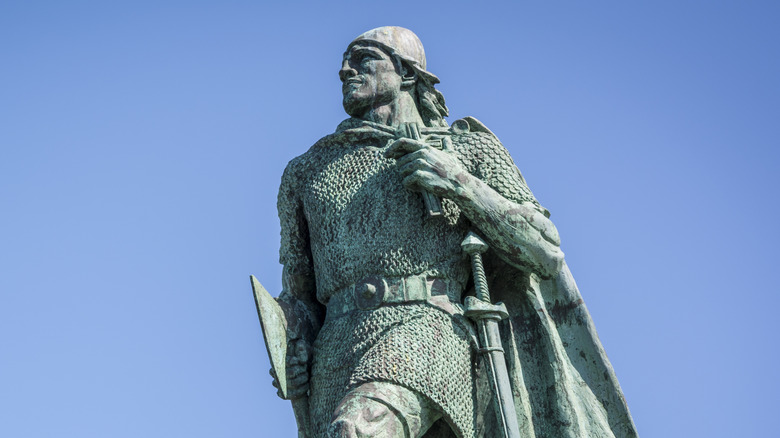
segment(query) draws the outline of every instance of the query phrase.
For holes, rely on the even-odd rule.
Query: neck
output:
[[[364,120],[395,127],[405,123],[416,123],[421,126],[424,124],[411,94],[403,91],[393,102],[371,108],[360,118]]]

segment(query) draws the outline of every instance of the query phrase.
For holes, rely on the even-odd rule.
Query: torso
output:
[[[311,248],[317,283],[318,299],[325,304],[333,293],[370,275],[393,277],[419,275],[456,280],[465,283],[468,276],[468,268],[461,252],[460,243],[468,230],[468,222],[454,203],[445,199],[443,203],[444,217],[426,218],[421,194],[404,188],[394,160],[383,157],[388,141],[378,139],[372,142],[363,140],[360,144],[335,144],[310,150],[300,194],[306,219],[309,226]]]

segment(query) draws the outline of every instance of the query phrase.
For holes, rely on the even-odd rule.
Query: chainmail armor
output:
[[[394,160],[384,157],[384,152],[394,137],[380,136],[359,136],[346,130],[321,139],[304,154],[291,161],[284,172],[278,202],[282,234],[280,262],[296,275],[313,275],[316,281],[317,299],[326,304],[331,294],[370,275],[399,277],[417,275],[456,280],[464,285],[469,275],[469,267],[459,245],[471,226],[453,201],[442,199],[444,218],[426,219],[421,195],[404,188]],[[459,158],[467,170],[510,200],[532,204],[543,212],[508,153],[492,133],[471,132],[452,136],[452,153]]]
[[[451,200],[442,199],[443,218],[426,219],[421,194],[405,189],[394,159],[385,158],[384,152],[396,137],[380,130],[369,129],[363,124],[344,122],[335,133],[320,140],[304,154],[291,161],[284,172],[278,202],[282,233],[280,260],[293,275],[313,276],[316,282],[317,299],[325,305],[335,292],[368,276],[401,277],[417,275],[454,280],[465,286],[470,274],[469,263],[459,245],[472,225]],[[365,382],[384,381],[396,383],[424,394],[439,408],[457,436],[471,438],[476,434],[475,396],[477,363],[472,348],[469,324],[462,315],[452,315],[425,304],[384,305],[371,311],[357,311],[326,320],[315,343],[310,388],[310,409],[315,438],[322,436],[339,402],[351,388]],[[543,212],[505,148],[489,132],[467,132],[451,136],[451,152],[459,159],[467,170],[507,198],[517,202],[530,203]]]
[[[470,323],[461,315],[451,315],[425,304],[388,305],[372,311],[356,311],[325,323],[315,344],[310,391],[310,405],[315,437],[324,436],[332,414],[348,390],[366,382],[384,381],[396,383],[426,395],[444,413],[444,417],[459,437],[474,437],[476,391],[473,384],[476,374]]]

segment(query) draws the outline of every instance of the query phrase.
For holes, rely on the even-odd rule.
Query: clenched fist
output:
[[[287,398],[282,394],[279,386],[278,377],[272,368],[269,372],[273,378],[272,384],[277,390],[277,395],[281,398],[285,398],[289,400],[293,400],[307,395],[309,384],[309,367],[311,356],[310,345],[301,339],[289,340],[286,362],[287,362],[286,372],[287,374]]]

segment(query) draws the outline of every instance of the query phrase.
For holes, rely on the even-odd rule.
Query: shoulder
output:
[[[505,150],[498,137],[481,122],[475,118],[471,117],[465,117],[452,123],[450,129],[452,136],[452,141],[459,146],[486,152],[494,152],[498,150]]]
[[[455,121],[452,125],[451,129],[456,132],[459,131],[466,131],[474,133],[482,133],[487,134],[497,140],[497,138],[493,132],[488,128],[482,122],[475,118],[470,116],[468,116],[461,119]]]
[[[310,169],[316,169],[319,163],[326,161],[335,154],[339,154],[341,149],[340,146],[353,140],[354,133],[354,129],[358,122],[353,119],[347,119],[339,124],[335,132],[322,137],[313,144],[307,151],[291,160],[287,165],[285,169],[285,175],[303,176],[309,174]]]
[[[466,117],[452,123],[450,130],[452,133],[452,141],[455,148],[462,157],[468,160],[473,160],[481,166],[502,163],[514,167],[514,161],[507,150],[495,134],[481,122],[473,117]]]
[[[300,175],[304,174],[304,169],[308,161],[307,156],[308,152],[303,154],[296,157],[289,161],[284,170],[282,177],[282,185],[290,184],[296,181],[295,180],[299,179]]]
[[[516,202],[530,204],[544,215],[549,217],[549,212],[541,206],[532,193],[518,167],[508,151],[493,132],[477,119],[472,117],[467,117],[453,122],[451,128],[453,145],[473,174],[482,180],[504,196]]]
[[[323,148],[332,142],[333,133],[320,139],[316,142],[305,152],[289,161],[285,168],[282,179],[283,183],[287,180],[299,179],[309,173],[309,169],[314,165],[322,154]]]

